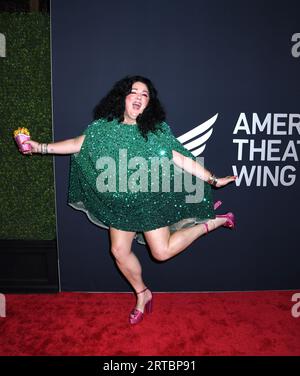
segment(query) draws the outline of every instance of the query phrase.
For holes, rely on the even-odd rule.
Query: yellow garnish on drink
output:
[[[15,137],[19,134],[23,134],[29,136],[30,136],[30,133],[28,129],[24,127],[20,127],[14,131],[14,137]]]

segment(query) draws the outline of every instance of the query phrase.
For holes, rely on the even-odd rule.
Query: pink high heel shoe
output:
[[[137,324],[142,321],[144,314],[145,313],[135,308],[131,311],[129,318],[130,325],[131,324]],[[153,309],[153,297],[145,304],[144,311],[147,313],[151,313]],[[145,289],[141,291],[136,293],[137,295],[142,293],[149,289],[146,287]]]
[[[233,213],[229,212],[228,213],[221,215],[216,215],[217,218],[226,218],[226,222],[221,226],[226,227],[232,229],[235,227],[235,217]],[[214,210],[216,210],[222,203],[222,201],[218,200],[218,201],[214,203]],[[208,225],[207,223],[204,223],[204,225],[206,229],[206,233],[208,233],[209,232]]]
[[[226,222],[221,226],[233,229],[235,226],[235,217],[233,213],[229,212],[223,215],[216,215],[217,218],[226,218]]]
[[[227,218],[226,222],[223,225],[223,227],[227,227],[233,229],[235,226],[235,217],[233,213],[229,212],[223,215],[216,215],[216,217],[221,218]],[[220,206],[222,205],[222,201],[219,200],[214,203],[214,210],[215,210]]]

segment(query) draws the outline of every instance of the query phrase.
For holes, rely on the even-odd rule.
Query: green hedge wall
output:
[[[5,34],[6,44],[6,57],[0,57],[0,202],[0,239],[29,239],[48,240],[56,238],[55,193],[54,186],[53,157],[49,155],[45,156],[37,155],[22,155],[18,150],[13,138],[13,131],[21,126],[27,127],[31,134],[32,139],[44,142],[52,142],[51,74],[50,39],[50,20],[49,15],[36,13],[1,13],[0,18],[0,33]]]

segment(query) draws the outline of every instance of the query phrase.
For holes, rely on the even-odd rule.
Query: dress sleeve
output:
[[[93,121],[92,123],[87,126],[81,134],[85,136],[83,143],[82,143],[80,151],[78,153],[74,153],[71,157],[71,160],[73,160],[79,156],[79,155],[83,154],[84,149],[86,148],[86,144],[88,143],[88,138],[90,137],[90,133],[93,131],[93,127],[95,124],[95,127],[98,123],[97,121]]]
[[[192,154],[188,149],[184,147],[182,143],[176,138],[171,129],[167,123],[163,122],[161,125],[161,129],[162,133],[161,138],[162,143],[167,147],[172,158],[172,150],[176,150],[177,151],[183,155],[192,159],[199,162],[199,157],[197,161],[197,157]]]
[[[92,130],[92,125],[95,123],[91,123],[93,124],[88,125],[81,134],[86,136],[82,144],[79,152],[70,155],[69,177],[68,200],[69,203],[76,203],[82,201],[83,194],[82,188],[84,184],[85,180],[83,172],[89,165],[89,161],[88,146],[90,134]]]

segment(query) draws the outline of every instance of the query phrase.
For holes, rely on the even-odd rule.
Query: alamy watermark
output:
[[[0,57],[4,58],[5,56],[6,58],[6,39],[4,34],[0,33]]]
[[[295,58],[299,58],[300,56],[300,33],[294,33],[292,36],[291,41],[294,42],[296,42],[292,45],[291,52],[292,56]]]
[[[138,156],[131,157],[128,161],[127,149],[119,149],[118,161],[109,156],[102,156],[96,162],[96,169],[100,171],[96,181],[96,187],[99,192],[171,192],[187,192],[185,199],[186,203],[200,203],[204,197],[204,180],[195,177],[200,170],[196,171],[198,166],[189,159],[182,159],[182,168],[177,165],[162,152],[160,157],[155,156],[148,159]],[[196,160],[200,165],[204,165],[204,157],[197,157]],[[173,179],[171,179],[171,169],[174,165],[174,170]]]
[[[6,299],[4,294],[0,294],[0,317],[6,317]]]
[[[291,312],[292,316],[295,318],[299,318],[300,316],[300,293],[296,293],[294,294],[293,295],[291,301],[296,302],[292,307]]]

